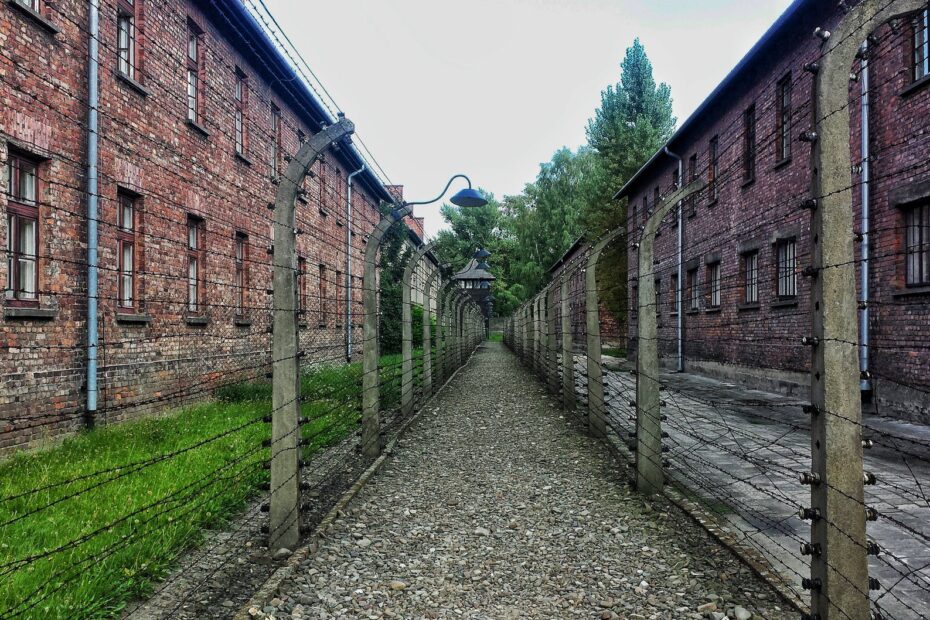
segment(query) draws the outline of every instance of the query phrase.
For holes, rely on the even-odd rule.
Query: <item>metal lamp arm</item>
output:
[[[470,180],[465,174],[457,174],[450,178],[446,186],[438,196],[431,200],[414,202],[403,202],[404,206],[424,205],[433,203],[441,199],[449,189],[454,180],[461,178],[465,179],[468,184],[468,188],[471,189],[472,185]]]

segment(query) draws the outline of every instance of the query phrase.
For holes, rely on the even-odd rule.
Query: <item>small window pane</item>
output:
[[[189,69],[187,73],[188,77],[188,119],[191,121],[196,122],[198,118],[197,111],[198,89],[198,79],[196,70]]]
[[[193,257],[189,257],[188,278],[188,309],[195,312],[198,308],[198,259]]]
[[[191,222],[188,227],[188,249],[195,250],[199,249],[199,229],[197,223]]]
[[[121,305],[128,307],[133,305],[133,284],[134,262],[134,244],[123,241],[122,245],[120,283],[120,301]]]
[[[914,50],[913,69],[913,78],[915,81],[927,76],[930,72],[930,42],[930,37],[928,37],[928,10],[925,8],[914,22],[914,39],[913,46]]]
[[[118,64],[118,70],[131,78],[135,78],[135,26],[133,16],[124,13],[120,13],[117,20],[118,38],[117,44]]]

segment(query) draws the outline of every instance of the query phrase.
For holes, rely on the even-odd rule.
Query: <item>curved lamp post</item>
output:
[[[380,220],[367,241],[364,258],[363,300],[365,313],[363,336],[362,420],[361,447],[364,454],[369,457],[378,457],[381,452],[379,409],[379,361],[380,349],[378,339],[378,325],[379,321],[377,273],[376,259],[383,237],[392,225],[411,214],[414,206],[431,204],[441,200],[455,180],[461,178],[467,182],[467,187],[457,192],[450,200],[454,205],[465,208],[487,206],[487,201],[477,190],[473,189],[470,179],[466,175],[457,174],[452,177],[439,195],[428,201],[404,202],[393,209]]]

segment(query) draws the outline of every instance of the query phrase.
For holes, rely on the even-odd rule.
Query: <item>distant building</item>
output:
[[[461,288],[465,289],[476,303],[486,312],[485,306],[482,302],[491,294],[491,290],[493,283],[496,279],[490,272],[479,268],[479,260],[474,258],[469,261],[465,268],[455,274],[453,278]]]

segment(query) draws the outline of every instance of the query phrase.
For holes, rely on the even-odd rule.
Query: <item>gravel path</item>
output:
[[[627,487],[628,468],[610,458],[605,447],[577,430],[539,384],[501,344],[488,343],[413,425],[383,470],[370,481],[316,551],[281,588],[279,597],[251,611],[257,617],[294,618],[508,619],[525,618],[717,618],[797,618],[775,593],[689,519],[662,500],[647,503]]]

